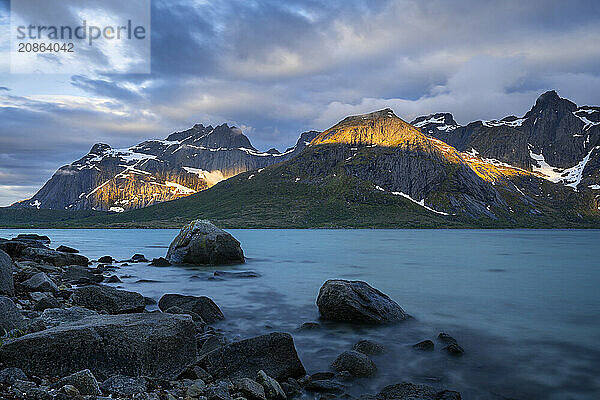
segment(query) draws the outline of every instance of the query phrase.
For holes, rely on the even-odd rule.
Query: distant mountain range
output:
[[[368,114],[348,117],[324,132],[307,132],[302,134],[296,146],[281,154],[273,150],[264,153],[258,152],[238,129],[223,125],[215,128],[198,125],[187,131],[173,134],[163,141],[149,141],[126,150],[114,150],[106,145],[96,145],[86,157],[59,170],[32,199],[18,203],[13,207],[71,209],[132,210],[124,213],[99,216],[73,224],[123,226],[155,226],[168,221],[174,225],[191,218],[210,218],[226,226],[310,227],[314,226],[383,227],[516,227],[600,227],[600,107],[580,107],[551,91],[543,94],[523,117],[510,116],[500,120],[476,121],[461,127],[448,112],[419,117],[409,124],[387,109]],[[179,197],[184,198],[142,209],[137,208]]]
[[[100,210],[121,212],[183,197],[211,187],[221,181],[239,173],[264,167],[289,159],[300,152],[319,132],[306,132],[301,135],[296,145],[282,153],[274,149],[260,153],[239,128],[225,124],[215,127],[198,124],[185,131],[173,133],[164,140],[150,140],[126,149],[114,149],[103,143],[95,144],[86,156],[57,170],[50,180],[30,199],[15,203],[12,207],[76,210]]]

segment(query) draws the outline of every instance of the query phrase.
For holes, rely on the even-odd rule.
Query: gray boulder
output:
[[[33,309],[35,311],[43,311],[47,309],[57,308],[61,308],[61,304],[57,299],[52,296],[48,296],[39,300],[35,305]]]
[[[56,284],[43,272],[39,272],[21,283],[24,288],[32,292],[58,292],[58,288]]]
[[[264,389],[267,399],[272,400],[286,400],[286,395],[279,383],[274,379],[266,374],[263,370],[259,370],[256,381],[262,385]]]
[[[224,319],[224,315],[212,299],[205,296],[190,296],[175,294],[165,294],[160,298],[158,305],[161,311],[166,312],[173,307],[177,307],[185,312],[192,312],[201,317],[204,322],[209,323]]]
[[[399,384],[386,386],[376,397],[376,400],[461,400],[462,398],[459,392],[444,390],[440,390],[430,386],[422,385],[418,385],[406,382],[404,382]]]
[[[190,317],[156,313],[144,314],[112,315],[98,315],[87,317],[76,322],[63,324],[43,331],[26,335],[16,339],[6,341],[0,349],[0,357],[6,366],[13,367],[17,366],[29,375],[42,376],[64,376],[87,368],[98,378],[103,380],[118,374],[130,376],[146,376],[167,379],[174,379],[182,373],[186,366],[192,364],[196,357],[195,327]]]
[[[131,377],[120,375],[115,375],[102,382],[100,388],[104,394],[122,397],[129,397],[139,393],[147,392],[147,381],[142,377]]]
[[[8,254],[1,250],[0,251],[0,295],[14,296],[14,290],[13,271],[15,271],[15,266],[12,260]]]
[[[70,301],[75,305],[98,311],[104,311],[110,314],[116,314],[139,313],[143,312],[145,308],[145,304],[144,297],[139,293],[116,289],[112,287],[103,285],[96,286],[85,286],[74,290]]]
[[[322,318],[328,320],[340,321],[373,323],[380,324],[400,321],[411,318],[398,304],[383,293],[362,281],[334,280],[328,280],[323,285],[320,290],[317,300],[317,304]]]
[[[20,329],[24,327],[25,323],[24,319],[20,312],[16,306],[10,298],[4,296],[0,296],[0,337],[6,332],[8,332],[14,329]]]
[[[279,381],[284,381],[289,378],[297,378],[305,376],[306,372],[302,363],[298,357],[294,344],[293,338],[288,333],[272,333],[228,344],[218,348],[202,356],[198,363],[202,367],[209,372],[217,379],[226,378],[234,379],[245,378],[255,378],[260,370]]]
[[[59,267],[70,265],[80,265],[87,266],[89,261],[86,257],[78,254],[67,253],[49,249],[44,247],[27,247],[20,252],[20,257],[24,259],[42,263],[47,263]]]
[[[266,400],[266,397],[263,386],[253,380],[249,378],[240,378],[234,382],[234,390],[242,394],[246,399],[251,400]]]
[[[205,220],[196,220],[183,227],[178,235],[171,244],[168,250],[166,257],[168,261],[174,264],[208,264],[215,265],[224,264],[245,263],[244,255],[239,242],[230,234],[218,228],[209,221]]]
[[[60,308],[46,309],[38,319],[44,323],[46,327],[50,328],[65,323],[71,323],[93,315],[97,315],[97,312],[79,307],[71,307],[69,308]]]
[[[95,274],[86,266],[76,265],[72,265],[66,267],[60,278],[63,281],[72,283],[81,282],[85,282],[90,283],[94,282],[98,283],[103,280],[103,276],[100,274]]]
[[[51,386],[54,388],[58,388],[59,389],[66,385],[70,385],[76,388],[80,394],[85,395],[92,395],[96,396],[102,394],[99,387],[97,380],[89,369],[85,369],[65,377],[61,379]]]
[[[337,372],[348,371],[352,377],[369,377],[375,374],[377,369],[375,363],[365,354],[353,350],[351,351],[347,351],[339,355],[332,364],[332,368]]]

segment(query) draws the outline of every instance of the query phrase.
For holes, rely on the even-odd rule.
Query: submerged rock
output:
[[[209,298],[205,296],[190,296],[175,294],[165,294],[160,298],[158,305],[161,311],[165,312],[173,307],[177,307],[185,312],[188,311],[196,314],[200,316],[204,322],[210,323],[224,319],[224,315],[216,304]]]
[[[88,317],[72,323],[67,323],[39,332],[26,335],[16,339],[6,341],[0,349],[0,357],[5,365],[20,368],[29,375],[42,376],[63,376],[88,368],[98,378],[105,379],[117,374],[132,376],[146,376],[167,379],[175,379],[188,365],[192,364],[196,357],[195,327],[190,317],[156,313],[142,314],[114,315],[97,315]]]
[[[151,261],[149,265],[159,267],[165,267],[173,265],[166,259],[162,257],[158,257],[160,258],[155,258]]]
[[[376,396],[376,400],[461,400],[462,398],[459,392],[444,390],[439,390],[433,387],[422,385],[417,385],[407,382],[387,386]]]
[[[415,350],[428,351],[433,351],[435,346],[434,343],[430,340],[425,340],[415,344],[412,346]]]
[[[348,371],[352,377],[369,377],[375,374],[377,369],[375,363],[365,354],[353,350],[351,351],[347,351],[339,355],[332,364],[333,369],[338,372]]]
[[[455,356],[461,356],[464,354],[464,350],[461,346],[456,343],[452,343],[450,344],[444,348],[448,353],[449,354]]]
[[[217,379],[224,378],[237,379],[245,377],[250,378],[255,378],[260,370],[279,381],[283,381],[289,378],[297,378],[305,376],[306,372],[302,363],[298,357],[292,337],[286,333],[272,333],[228,344],[218,348],[201,357],[198,364],[209,372]]]
[[[113,261],[114,260],[112,256],[110,256],[106,255],[108,256],[103,256],[98,259],[98,263],[107,264],[111,264]]]
[[[66,246],[62,245],[55,249],[60,252],[62,252],[74,254],[79,253],[79,250]]]
[[[97,286],[87,286],[75,289],[71,298],[71,302],[75,305],[98,311],[105,311],[112,314],[140,313],[144,311],[145,307],[144,297],[139,293],[116,289],[110,286],[101,285]]]
[[[13,271],[15,271],[15,266],[12,260],[8,254],[1,250],[0,251],[0,295],[14,296],[14,288]]]
[[[168,250],[166,258],[172,263],[177,264],[211,264],[213,265],[224,264],[245,263],[245,259],[239,242],[230,234],[218,228],[209,221],[205,220],[196,220],[183,227],[178,235],[171,244]]]
[[[384,353],[386,349],[384,345],[368,340],[362,340],[353,345],[353,350],[357,351],[366,355],[375,355]]]
[[[363,281],[352,281],[335,279],[326,281],[321,288],[317,299],[317,303],[322,318],[329,320],[355,322],[363,322],[380,324],[401,321],[411,317],[395,302],[386,295]]]

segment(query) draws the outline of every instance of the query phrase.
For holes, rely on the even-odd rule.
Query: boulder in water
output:
[[[212,299],[205,296],[189,296],[177,294],[164,294],[158,302],[159,309],[164,312],[166,312],[173,307],[177,307],[184,312],[191,312],[201,317],[204,322],[209,323],[224,319],[224,315]]]
[[[239,242],[232,235],[217,227],[207,220],[196,220],[183,227],[178,235],[171,244],[168,250],[166,258],[173,264],[208,264],[213,265],[243,263],[245,262],[244,254]]]
[[[363,281],[352,281],[336,279],[326,281],[321,288],[317,299],[317,303],[322,318],[328,320],[354,322],[363,322],[380,324],[401,321],[411,317],[395,302],[386,295]]]
[[[284,381],[290,378],[299,378],[306,375],[305,369],[297,354],[293,339],[289,334],[276,332],[228,344],[218,348],[202,356],[199,361],[199,365],[211,373],[214,378],[219,379],[225,378],[234,379],[245,378],[255,378],[261,369],[268,375],[279,381]]]

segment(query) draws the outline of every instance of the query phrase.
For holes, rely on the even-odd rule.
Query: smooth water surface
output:
[[[221,308],[228,319],[215,325],[233,339],[244,338],[272,331],[292,332],[299,353],[309,373],[326,370],[335,357],[361,339],[367,338],[382,342],[389,349],[384,355],[372,357],[379,368],[375,378],[355,381],[350,389],[353,394],[376,393],[386,385],[406,381],[427,384],[461,391],[464,399],[600,399],[600,231],[545,230],[229,230],[241,243],[248,259],[245,265],[217,268],[195,267],[152,267],[145,264],[132,264],[116,271],[123,281],[119,286],[158,299],[166,292],[210,296]],[[363,280],[391,296],[416,319],[392,326],[378,327],[360,327],[323,322],[320,329],[297,330],[303,322],[319,320],[315,302],[320,286],[329,278]],[[19,233],[31,232],[49,235],[56,246],[63,244],[77,248],[92,260],[106,254],[124,260],[139,252],[150,258],[164,256],[176,230],[0,230],[0,237],[12,237]],[[440,331],[449,332],[467,352],[462,358],[449,357],[435,339]],[[255,271],[262,275],[257,278],[213,280],[215,270]],[[435,352],[417,353],[410,345],[431,338],[436,344]]]

